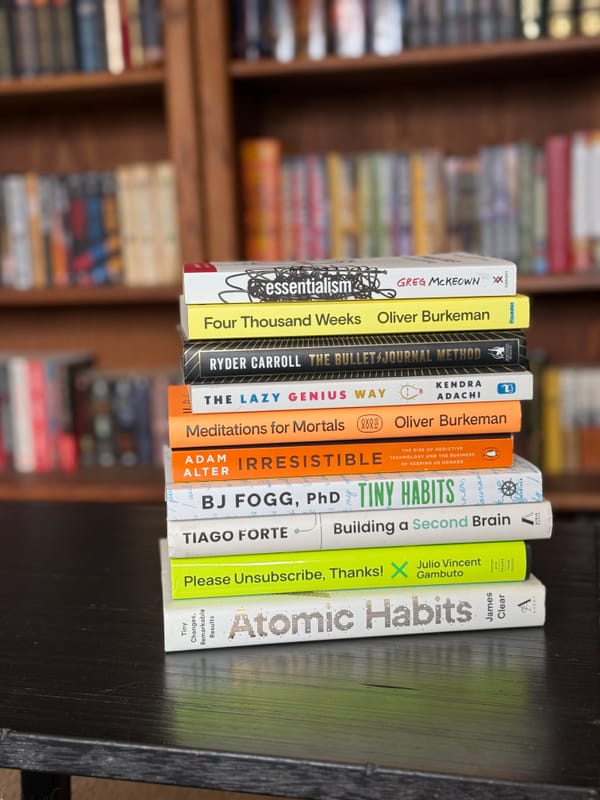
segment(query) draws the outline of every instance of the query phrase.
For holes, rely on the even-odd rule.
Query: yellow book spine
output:
[[[557,367],[549,366],[544,369],[541,378],[541,394],[542,400],[541,417],[542,439],[542,457],[543,469],[546,474],[560,474],[564,468],[564,439],[562,431],[561,408],[561,370]]]
[[[355,300],[350,302],[320,301],[269,303],[205,304],[187,304],[180,296],[180,321],[187,340],[249,338],[269,336],[286,337],[345,334],[349,335],[507,329],[527,328],[529,324],[529,297],[519,294],[510,296],[486,297],[485,302],[479,297],[457,298],[416,298],[395,300]]]
[[[524,541],[510,541],[367,548],[342,550],[321,550],[253,555],[217,556],[171,559],[172,599],[336,590],[422,586],[436,584],[475,583],[526,580],[529,572],[528,549]]]
[[[344,257],[342,225],[341,184],[342,180],[341,167],[341,154],[337,152],[329,152],[326,157],[327,170],[329,186],[330,206],[330,252],[331,258],[336,259]]]

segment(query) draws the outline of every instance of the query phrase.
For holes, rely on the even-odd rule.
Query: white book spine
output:
[[[540,502],[498,506],[473,506],[451,509],[445,507],[341,513],[228,518],[212,520],[167,520],[167,541],[170,558],[238,555],[328,549],[341,549],[447,543],[545,539],[551,536],[553,521],[550,501],[544,500]]]
[[[302,261],[298,262],[206,262],[185,265],[183,273],[183,296],[186,304],[234,303],[288,301],[300,299],[345,300],[357,299],[488,296],[517,294],[515,263],[507,260],[463,253],[447,253],[417,256]]]
[[[542,473],[536,466],[517,456],[512,468],[489,468],[478,470],[443,470],[427,473],[380,473],[373,475],[350,475],[247,481],[180,483],[171,481],[170,450],[165,447],[165,493],[167,520],[211,519],[233,517],[321,513],[432,507],[443,506],[448,508],[475,505],[538,502],[542,500]]]
[[[27,473],[36,472],[36,463],[32,416],[28,358],[21,356],[11,356],[8,360],[9,390],[10,396],[10,413],[12,426],[14,467],[18,472]]]
[[[31,245],[29,233],[28,202],[24,175],[17,174],[5,176],[3,183],[7,237],[12,262],[11,288],[23,290],[33,288],[34,284]]]
[[[345,378],[337,380],[326,379],[299,381],[257,381],[237,383],[207,383],[189,384],[191,411],[197,413],[218,410],[225,413],[249,411],[353,407],[371,407],[391,405],[413,405],[478,401],[529,400],[533,398],[533,375],[529,370],[515,372],[479,373],[468,372],[439,375],[395,377]]]
[[[160,545],[163,600],[164,645],[165,652],[353,638],[521,627],[542,626],[545,620],[545,587],[534,575],[523,581],[476,584],[461,584],[397,590],[380,589],[183,600],[172,600],[166,541],[162,539]]]

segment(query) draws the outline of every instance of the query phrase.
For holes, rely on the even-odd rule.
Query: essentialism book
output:
[[[257,595],[244,597],[210,598],[175,600],[171,598],[170,565],[165,539],[160,544],[163,614],[164,648],[166,652],[256,645],[443,632],[541,626],[545,620],[545,586],[533,575],[522,581],[439,585],[415,588],[406,587]]]
[[[516,265],[512,261],[467,253],[455,252],[424,255],[379,258],[267,262],[262,261],[185,263],[183,267],[183,295],[185,304],[286,302],[290,301],[390,299],[394,298],[484,296],[516,294]]]

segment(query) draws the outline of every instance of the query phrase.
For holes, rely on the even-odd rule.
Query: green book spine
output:
[[[219,556],[171,559],[172,599],[315,591],[420,586],[436,584],[474,583],[525,580],[529,573],[528,547],[524,541],[509,541],[391,547],[275,553],[257,555]]]

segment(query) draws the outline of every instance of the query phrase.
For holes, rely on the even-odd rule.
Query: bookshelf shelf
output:
[[[109,305],[150,305],[171,303],[176,304],[181,290],[180,286],[134,287],[112,286],[99,286],[97,287],[78,287],[52,288],[22,291],[6,289],[0,289],[0,308],[23,307],[98,306]]]
[[[135,467],[87,468],[70,473],[19,474],[12,471],[0,473],[0,501],[18,498],[25,501],[88,502],[126,502],[157,503],[163,500],[164,488],[164,475],[158,467],[141,466]]]
[[[164,499],[164,474],[160,468],[145,466],[132,468],[119,467],[103,468],[85,468],[72,473],[19,474],[14,472],[0,472],[0,501],[19,499],[31,501],[122,502],[162,503]],[[600,474],[573,475],[544,477],[545,495],[551,502],[554,512],[600,512]]]
[[[137,94],[151,92],[157,94],[163,89],[165,81],[165,69],[163,65],[154,65],[125,71],[119,74],[113,74],[106,72],[38,76],[29,78],[17,78],[0,82],[0,100],[4,103],[10,100],[39,100],[45,98],[55,103],[59,98],[82,97],[93,93],[94,102],[117,94],[132,96]]]
[[[563,40],[544,38],[533,41],[520,40],[500,41],[483,44],[479,43],[456,46],[425,47],[407,50],[396,55],[386,56],[366,55],[356,58],[342,58],[330,56],[317,60],[300,58],[287,62],[282,62],[269,58],[251,61],[239,60],[231,61],[228,68],[230,77],[239,82],[331,75],[352,80],[357,74],[394,72],[397,77],[403,74],[411,78],[419,71],[434,71],[439,77],[441,69],[454,68],[496,68],[520,70],[526,64],[527,68],[546,69],[551,62],[558,68],[564,67],[567,60],[571,63],[586,62],[600,55],[600,37],[582,37],[576,36]]]
[[[527,276],[519,276],[517,281],[518,291],[527,294],[566,293],[589,292],[600,291],[600,271],[595,273],[579,274]]]

